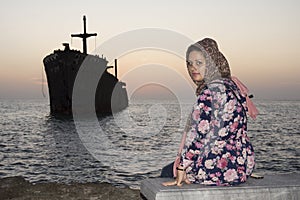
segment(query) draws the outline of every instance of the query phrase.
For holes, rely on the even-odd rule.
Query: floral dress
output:
[[[247,177],[252,173],[255,164],[254,159],[254,151],[247,135],[246,99],[241,95],[239,90],[233,81],[229,79],[222,79],[213,81],[206,86],[198,96],[196,104],[193,107],[190,120],[190,128],[188,132],[182,154],[181,165],[186,168],[187,178],[193,183],[199,183],[209,185],[235,185],[246,181]]]

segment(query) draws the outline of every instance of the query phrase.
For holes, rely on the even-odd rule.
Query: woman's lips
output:
[[[193,72],[192,75],[195,76],[200,75],[200,73]]]

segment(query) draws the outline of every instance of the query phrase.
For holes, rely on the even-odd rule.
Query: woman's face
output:
[[[204,77],[205,71],[206,61],[203,55],[200,51],[191,51],[188,56],[187,61],[187,66],[189,74],[191,77],[193,81],[202,81]]]

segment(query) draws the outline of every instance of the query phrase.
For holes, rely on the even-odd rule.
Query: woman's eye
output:
[[[188,66],[192,66],[192,62],[188,61],[186,62]]]
[[[196,63],[197,65],[201,65],[203,63],[201,61],[197,61]]]

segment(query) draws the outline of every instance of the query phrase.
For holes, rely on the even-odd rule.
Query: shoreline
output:
[[[72,199],[76,200],[89,199],[105,200],[109,199],[112,200],[116,199],[129,200],[135,200],[141,199],[140,194],[140,190],[129,189],[129,187],[121,188],[116,187],[108,183],[72,183],[68,184],[62,183],[39,183],[33,184],[26,180],[20,176],[16,176],[14,177],[0,178],[0,196],[2,200],[9,199],[15,200],[30,199],[38,200],[60,199],[67,200]]]

